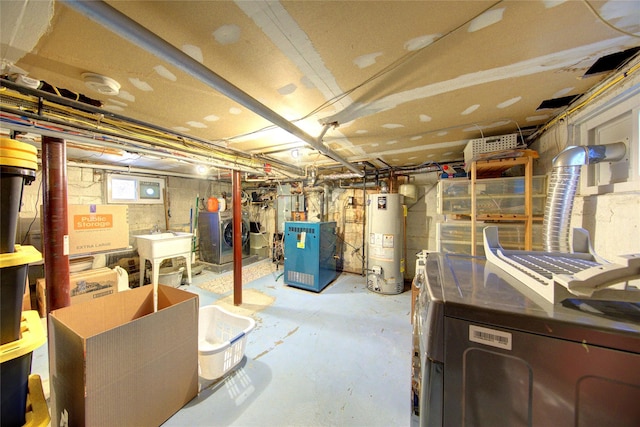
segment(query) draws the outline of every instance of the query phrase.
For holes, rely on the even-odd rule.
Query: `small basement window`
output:
[[[164,203],[164,198],[165,180],[161,178],[116,174],[107,174],[107,203],[114,204],[160,204]]]

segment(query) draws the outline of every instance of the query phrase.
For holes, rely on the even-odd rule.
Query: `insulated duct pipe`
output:
[[[362,176],[362,172],[346,160],[323,145],[321,141],[330,124],[326,124],[319,139],[313,137],[208,68],[160,37],[104,2],[100,1],[62,0],[65,4],[95,21],[119,35],[194,77],[264,118],[275,125],[297,137],[323,154],[340,163],[353,172]]]
[[[560,252],[569,253],[571,249],[569,243],[570,223],[575,195],[579,184],[581,167],[588,164],[593,164],[605,161],[612,162],[621,160],[626,155],[626,146],[622,141],[610,144],[593,146],[570,146],[566,148],[553,159],[553,167],[548,190],[543,223],[543,234],[544,252]]]

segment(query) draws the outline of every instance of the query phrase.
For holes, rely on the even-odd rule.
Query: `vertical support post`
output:
[[[58,138],[42,136],[43,191],[44,199],[42,216],[43,228],[43,246],[45,262],[46,297],[47,313],[70,305],[69,254],[68,227],[66,144],[64,140]]]
[[[241,178],[240,171],[234,170],[232,177],[233,207],[232,206],[233,220],[233,258],[234,302],[234,306],[242,305],[242,220],[241,201],[242,197],[241,192]]]
[[[526,220],[525,221],[525,251],[532,251],[533,216],[532,195],[533,188],[532,186],[533,170],[533,157],[527,155],[525,166],[525,199],[524,204]]]
[[[476,246],[477,245],[476,228],[477,222],[476,217],[477,213],[476,198],[476,192],[477,170],[477,162],[472,160],[471,165],[471,173],[470,171],[471,179],[470,187],[471,201],[471,255],[477,255]]]
[[[362,234],[362,271],[361,273],[364,278],[366,275],[366,268],[368,264],[366,266],[365,264],[368,258],[368,251],[366,247],[366,242],[369,237],[367,234],[367,222],[370,220],[367,216],[367,198],[366,185],[367,181],[366,174],[366,166],[364,166],[363,171],[363,203],[362,207],[363,211]]]

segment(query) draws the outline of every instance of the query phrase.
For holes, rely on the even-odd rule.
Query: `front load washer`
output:
[[[220,264],[220,249],[221,245],[220,226],[220,212],[199,212],[198,221],[199,251],[201,260],[208,263],[216,264]]]
[[[231,262],[233,261],[233,228],[232,213],[226,211],[222,212],[200,212],[198,219],[200,258],[202,261],[218,265]],[[242,224],[242,258],[247,257],[250,253],[249,226],[248,215],[243,213]]]
[[[233,261],[233,223],[232,212],[220,212],[220,264],[228,263]],[[242,257],[244,258],[249,256],[250,252],[250,247],[249,236],[250,226],[247,214],[243,212],[241,226]]]

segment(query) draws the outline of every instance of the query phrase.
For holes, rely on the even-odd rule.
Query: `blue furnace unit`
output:
[[[336,278],[336,222],[311,222],[295,221],[293,222],[285,222],[284,247],[284,281],[287,285],[316,292],[320,292],[331,282]]]

